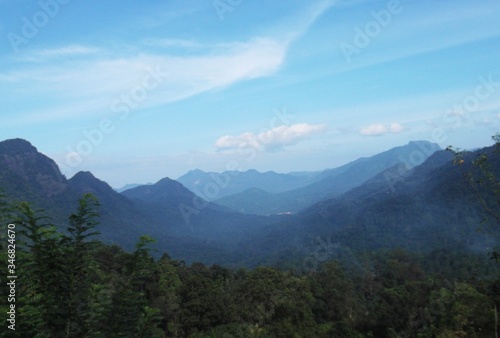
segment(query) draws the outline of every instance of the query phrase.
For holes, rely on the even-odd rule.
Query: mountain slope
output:
[[[66,179],[61,173],[53,160],[38,152],[38,150],[27,141],[20,139],[14,139],[0,142],[0,181],[5,192],[12,198],[28,196],[32,199],[42,200],[63,193],[67,190]]]
[[[220,242],[231,242],[231,246],[244,238],[250,232],[255,231],[263,224],[268,224],[275,220],[257,216],[241,214],[202,199],[187,189],[180,182],[165,178],[150,186],[140,186],[121,193],[135,202],[155,218],[154,223],[165,223],[172,224],[175,236],[186,236]]]
[[[131,249],[140,235],[149,234],[151,230],[146,225],[151,223],[151,217],[137,206],[134,202],[115,192],[107,183],[96,178],[89,172],[78,172],[68,181],[68,185],[73,194],[71,199],[74,201],[81,196],[89,193],[97,197],[101,205],[100,210],[100,224],[98,229],[102,234],[106,241],[110,241],[121,245],[128,249]]]
[[[359,253],[366,251],[402,247],[414,252],[429,252],[437,248],[449,248],[479,252],[485,255],[497,245],[500,237],[500,230],[494,220],[488,217],[474,192],[464,178],[463,173],[474,169],[470,166],[461,168],[452,164],[452,155],[445,151],[438,151],[421,165],[411,169],[402,169],[398,180],[391,183],[386,180],[386,172],[380,174],[360,186],[338,197],[318,203],[295,216],[291,222],[281,223],[261,234],[262,238],[266,238],[266,247],[272,247],[274,252],[266,254],[272,258],[270,262],[286,253],[295,252],[296,256],[328,257],[330,259],[351,259],[353,251]],[[497,154],[496,160],[491,162],[493,171],[500,176],[500,161]],[[479,152],[467,156],[468,161],[477,156]],[[492,153],[491,147],[480,151]],[[495,207],[496,200],[492,199],[491,207]],[[258,237],[251,241],[260,241]],[[394,170],[391,177],[396,177]],[[356,265],[356,260],[349,263]]]
[[[326,170],[314,178],[315,182],[304,187],[273,195],[268,195],[264,198],[255,201],[252,191],[243,192],[236,196],[228,196],[227,198],[215,200],[216,203],[238,210],[244,210],[251,213],[263,215],[290,212],[297,212],[323,200],[337,196],[360,185],[380,173],[392,167],[402,164],[408,168],[412,168],[421,164],[436,151],[440,149],[438,145],[425,141],[412,141],[407,145],[394,148],[368,158],[362,158],[335,169]]]
[[[83,194],[90,193],[98,197],[100,204],[101,224],[96,228],[101,233],[101,237],[105,242],[118,243],[128,249],[132,249],[136,240],[145,230],[140,228],[144,223],[148,223],[149,216],[140,211],[133,202],[118,194],[106,183],[97,179],[90,172],[80,172],[76,174],[69,180],[64,177],[54,161],[41,153],[27,141],[19,139],[0,142],[0,188],[10,201],[18,201],[25,200],[30,202],[34,208],[43,210],[61,230],[65,231],[69,215],[75,211],[79,200]]]
[[[68,180],[62,175],[54,161],[39,152],[27,141],[18,139],[0,142],[0,188],[9,201],[28,201],[37,209],[45,209],[44,214],[49,215],[53,223],[63,231],[66,229],[68,216],[76,211],[78,200],[83,194],[90,193],[96,196],[100,202],[100,223],[96,229],[102,234],[98,237],[105,242],[118,244],[131,251],[140,235],[150,235],[158,240],[157,249],[159,253],[168,252],[171,256],[191,261],[196,260],[208,263],[218,261],[236,262],[239,258],[233,251],[239,240],[248,236],[248,231],[256,231],[261,225],[270,223],[257,217],[228,212],[223,207],[206,204],[177,182],[167,179],[163,179],[155,185],[139,187],[128,191],[129,198],[116,192],[106,183],[96,178],[89,172],[79,172]],[[192,212],[187,224],[179,206],[184,206]]]
[[[24,140],[0,141],[0,187],[11,200],[27,200],[45,209],[61,229],[65,229],[68,215],[76,209],[78,199],[85,193],[93,193],[101,202],[101,223],[98,228],[104,241],[116,243],[130,250],[140,234],[147,234],[157,239],[158,255],[167,252],[174,258],[233,266],[255,266],[293,260],[298,262],[325,257],[347,261],[355,265],[354,253],[383,248],[404,247],[413,251],[427,251],[440,247],[457,247],[484,252],[492,248],[494,243],[490,236],[475,231],[480,225],[485,232],[498,233],[493,227],[481,223],[484,213],[475,195],[465,181],[461,170],[471,170],[470,166],[457,167],[451,164],[451,154],[443,151],[436,152],[420,165],[413,165],[411,161],[384,162],[388,167],[356,187],[334,197],[320,202],[296,214],[267,217],[237,213],[201,199],[177,182],[166,178],[152,185],[137,187],[118,194],[106,183],[96,178],[89,172],[80,172],[68,181],[60,172],[54,162]],[[340,173],[323,179],[333,179],[352,172],[361,173],[358,165],[370,163],[370,159],[361,159]],[[251,189],[256,202],[275,195],[256,189]],[[492,158],[491,164],[496,174],[500,174],[500,160],[492,154],[492,148],[486,148]],[[466,163],[479,153],[468,155]]]
[[[276,204],[276,195],[258,188],[251,188],[239,193],[238,193],[215,200],[214,203],[231,209],[242,213],[251,214],[261,214],[263,209],[262,205],[268,205],[267,211],[271,214],[278,214],[281,209],[279,205]]]
[[[121,193],[127,190],[138,187],[138,186],[142,186],[144,184],[131,183],[133,184],[127,184],[119,188],[115,189],[116,192]],[[150,185],[153,183],[148,183],[144,185]]]
[[[256,188],[271,193],[279,193],[305,186],[313,181],[314,177],[319,173],[314,172],[306,173],[292,173],[284,174],[271,171],[261,173],[256,170],[249,170],[245,172],[235,171],[226,171],[221,173],[205,172],[198,169],[190,171],[176,180],[191,191],[201,197],[211,201],[242,192],[249,189]],[[217,186],[216,193],[209,192],[214,185]]]

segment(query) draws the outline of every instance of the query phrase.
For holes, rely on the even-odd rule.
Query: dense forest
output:
[[[167,253],[156,253],[152,249],[155,239],[142,235],[131,252],[96,240],[96,227],[99,223],[99,201],[92,194],[85,194],[68,219],[66,231],[56,227],[42,210],[35,210],[28,202],[12,203],[0,198],[1,218],[1,276],[16,276],[6,280],[2,279],[0,310],[4,317],[0,337],[319,337],[498,337],[498,318],[497,309],[500,299],[500,280],[498,276],[498,253],[493,247],[488,255],[455,246],[438,248],[426,253],[416,253],[401,248],[355,251],[357,265],[353,267],[348,259],[321,259],[323,247],[315,255],[304,258],[294,257],[271,266],[262,266],[254,269],[234,268],[196,263],[188,265],[184,261],[171,259]],[[464,164],[465,153],[456,151],[455,163],[463,172],[490,220],[497,219],[499,183],[490,168],[491,160],[486,153]]]
[[[170,259],[167,253],[155,261],[148,246],[154,240],[146,236],[141,237],[134,252],[128,253],[117,247],[90,240],[95,233],[98,203],[92,195],[82,197],[76,213],[70,215],[67,235],[58,231],[26,203],[19,204],[14,212],[16,228],[14,264],[18,275],[15,285],[15,303],[7,302],[10,289],[2,287],[1,313],[6,314],[14,303],[16,316],[15,326],[3,331],[2,336],[35,337],[495,337],[496,313],[500,284],[496,279],[481,277],[495,275],[497,269],[480,258],[467,253],[436,250],[426,257],[418,257],[402,250],[381,251],[364,255],[364,272],[355,272],[336,261],[326,261],[314,270],[293,269],[285,270],[278,267],[260,267],[253,270],[240,269],[232,270],[215,265],[209,267],[199,263],[186,266],[184,262]],[[8,262],[7,236],[2,236],[2,262]],[[13,214],[10,210],[4,210],[3,215]],[[2,276],[8,276],[8,271],[2,271]]]

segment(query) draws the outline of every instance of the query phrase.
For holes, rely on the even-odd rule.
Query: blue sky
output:
[[[46,0],[36,1],[0,0],[0,139],[25,138],[56,162],[68,177],[81,170],[88,170],[115,187],[134,182],[154,182],[164,177],[176,178],[190,170],[222,171],[228,169],[287,172],[330,168],[416,140],[428,140],[446,147],[474,148],[489,145],[500,124],[500,2],[491,0],[479,1],[373,0],[331,1],[292,0],[286,1],[241,0],[111,1]]]

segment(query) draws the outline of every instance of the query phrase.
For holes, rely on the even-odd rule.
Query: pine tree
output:
[[[136,250],[131,254],[126,254],[127,260],[121,270],[121,275],[114,280],[115,288],[113,295],[112,313],[113,337],[129,337],[133,331],[137,335],[157,334],[161,318],[159,310],[148,305],[151,301],[149,295],[154,284],[158,284],[155,278],[155,267],[154,260],[151,255],[149,246],[155,240],[148,236],[141,236],[136,246]]]
[[[96,248],[96,243],[88,241],[89,237],[99,234],[95,229],[98,224],[97,218],[99,217],[97,210],[99,203],[96,197],[90,194],[86,194],[79,201],[77,212],[69,217],[69,226],[67,229],[70,234],[69,237],[64,238],[64,244],[67,249],[66,262],[68,269],[68,277],[67,304],[68,311],[67,320],[65,326],[65,332],[68,337],[79,336],[86,336],[89,329],[86,324],[90,324],[85,318],[91,317],[88,307],[88,300],[90,296],[90,291],[92,283],[96,275],[96,268],[92,255]]]
[[[22,336],[43,337],[60,337],[63,331],[64,319],[67,312],[61,296],[66,280],[64,256],[65,258],[65,249],[62,243],[62,235],[58,233],[53,225],[46,222],[47,217],[38,216],[43,211],[36,211],[26,202],[21,202],[16,207],[16,215],[14,222],[20,229],[19,246],[17,251],[19,259],[18,270],[24,272],[19,285],[19,329],[17,333]]]

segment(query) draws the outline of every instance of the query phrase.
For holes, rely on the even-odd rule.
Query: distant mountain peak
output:
[[[18,138],[10,139],[0,142],[0,153],[8,154],[10,155],[14,154],[27,153],[38,153],[37,148],[33,146],[30,142],[24,139]]]
[[[414,140],[407,143],[410,145],[415,145],[419,146],[424,145],[432,145],[435,149],[440,150],[442,150],[442,148],[436,143],[426,140]]]
[[[122,192],[121,194],[129,198],[159,204],[172,204],[177,208],[180,203],[188,204],[192,203],[194,194],[177,181],[171,179],[166,177],[151,185],[142,185]]]
[[[187,174],[202,174],[206,173],[202,170],[198,168],[196,169],[194,169],[187,172]]]
[[[160,183],[160,184],[169,183],[176,182],[176,181],[169,178],[170,177],[166,177],[161,179],[157,182],[157,184]]]
[[[115,188],[114,190],[119,193],[121,193],[127,190],[141,186],[148,186],[153,185],[153,183],[149,183],[151,182],[143,184],[135,183],[130,183],[123,186],[119,188]]]
[[[84,179],[90,178],[91,179],[95,179],[95,176],[89,171],[78,171],[73,177],[73,178]]]
[[[111,191],[113,190],[109,184],[95,177],[91,172],[87,171],[80,171],[73,176],[69,181],[70,185],[75,188],[79,191],[86,193],[91,193],[95,194],[99,191]]]
[[[57,165],[53,160],[41,153],[29,142],[23,139],[18,138],[16,139],[11,139],[0,142],[0,179],[4,180],[6,187],[17,185],[33,185],[46,197],[56,195],[62,192],[66,189],[65,182],[65,178],[60,171]]]
[[[409,144],[427,143],[433,143],[427,140],[412,140],[408,142],[410,143]]]

